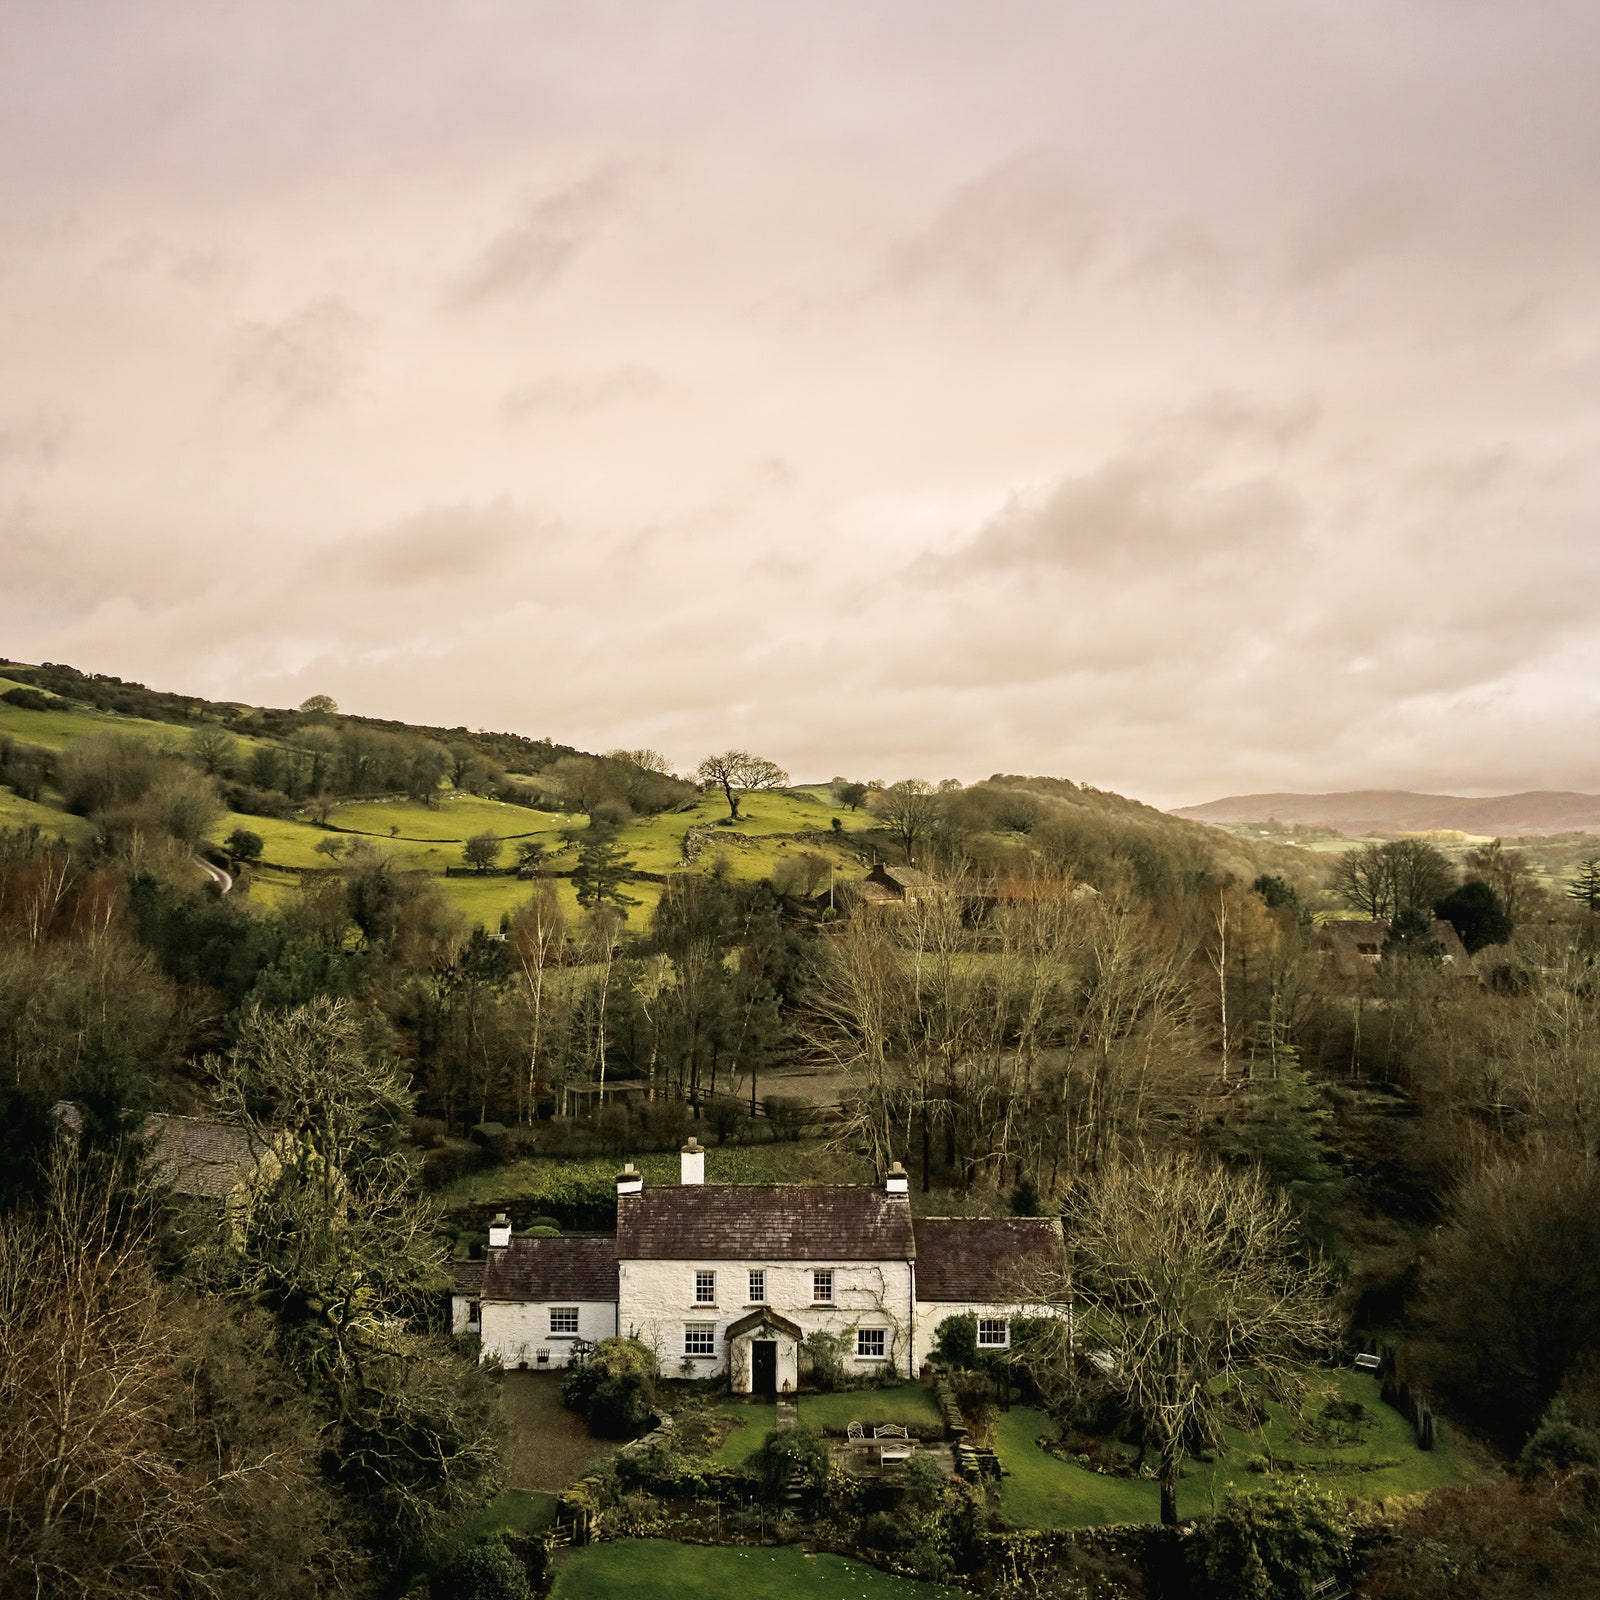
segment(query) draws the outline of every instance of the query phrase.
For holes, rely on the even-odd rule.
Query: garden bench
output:
[[[879,1460],[884,1465],[900,1463],[908,1459],[914,1447],[905,1426],[900,1424],[888,1424],[874,1429],[874,1438],[879,1444]]]

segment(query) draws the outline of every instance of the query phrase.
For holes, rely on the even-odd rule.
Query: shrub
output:
[[[614,1337],[600,1340],[588,1362],[568,1368],[561,1383],[563,1403],[585,1417],[592,1433],[603,1438],[628,1438],[637,1435],[648,1422],[655,1399],[659,1368],[654,1352],[638,1339]]]
[[[1195,1595],[1214,1600],[1308,1600],[1318,1582],[1334,1575],[1350,1554],[1351,1536],[1339,1501],[1298,1480],[1287,1487],[1224,1496],[1216,1515],[1197,1529],[1188,1546],[1188,1562]]]
[[[764,1443],[750,1458],[750,1466],[764,1499],[775,1504],[792,1488],[798,1488],[805,1497],[815,1502],[826,1492],[830,1470],[829,1453],[820,1430],[804,1425],[797,1425],[769,1433]]]
[[[808,1102],[798,1097],[783,1095],[770,1095],[763,1098],[762,1105],[776,1139],[798,1140],[809,1120],[810,1110]]]
[[[810,1365],[811,1376],[819,1388],[831,1391],[842,1386],[846,1377],[843,1356],[848,1336],[831,1334],[823,1330],[818,1330],[805,1337],[803,1348]]]
[[[943,1364],[960,1368],[972,1368],[977,1362],[977,1330],[976,1319],[973,1315],[965,1314],[945,1318],[936,1328],[934,1354]]]
[[[492,1538],[478,1544],[457,1544],[448,1549],[431,1573],[429,1589],[430,1600],[531,1600],[532,1593],[525,1570],[500,1539]]]
[[[1552,1402],[1518,1457],[1517,1470],[1523,1478],[1533,1478],[1542,1473],[1565,1473],[1580,1467],[1600,1465],[1600,1440],[1593,1431],[1576,1423],[1564,1401],[1558,1398]]]

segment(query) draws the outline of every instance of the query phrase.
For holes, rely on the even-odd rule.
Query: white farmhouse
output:
[[[630,1162],[617,1177],[618,1224],[614,1235],[516,1236],[504,1216],[494,1221],[484,1262],[458,1264],[452,1319],[455,1331],[478,1333],[483,1353],[510,1367],[563,1367],[578,1344],[619,1333],[639,1338],[655,1350],[665,1372],[702,1377],[727,1371],[735,1392],[780,1393],[799,1388],[801,1346],[816,1331],[837,1337],[846,1368],[861,1374],[882,1369],[909,1376],[929,1357],[940,1321],[951,1315],[974,1314],[981,1348],[1006,1349],[1014,1315],[1050,1313],[1024,1301],[1020,1286],[1031,1265],[1060,1253],[1059,1226],[1047,1219],[912,1219],[907,1176],[897,1163],[882,1186],[705,1184],[705,1151],[692,1138],[682,1152],[680,1185],[648,1187]]]

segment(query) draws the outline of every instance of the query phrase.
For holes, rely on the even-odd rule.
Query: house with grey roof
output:
[[[1006,1349],[1014,1316],[1054,1314],[1032,1301],[1025,1286],[1038,1267],[1061,1254],[1059,1226],[1045,1219],[912,1219],[906,1172],[896,1163],[881,1186],[705,1183],[705,1150],[692,1138],[682,1151],[679,1184],[648,1186],[630,1162],[617,1177],[618,1224],[614,1235],[518,1236],[503,1214],[493,1222],[484,1262],[458,1263],[452,1302],[452,1326],[479,1335],[482,1352],[510,1367],[562,1367],[589,1341],[617,1333],[639,1338],[654,1349],[665,1373],[699,1377],[727,1373],[735,1392],[782,1393],[799,1388],[806,1338],[821,1332],[834,1337],[848,1371],[911,1374],[927,1359],[946,1316],[974,1315],[982,1348]]]

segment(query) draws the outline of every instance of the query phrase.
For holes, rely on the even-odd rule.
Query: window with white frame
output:
[[[748,1274],[748,1302],[754,1304],[761,1304],[767,1301],[766,1283],[766,1273],[764,1269],[751,1269]]]
[[[882,1328],[864,1328],[857,1328],[856,1354],[859,1359],[884,1359],[886,1355],[886,1330]]]
[[[716,1275],[714,1271],[701,1270],[695,1273],[694,1300],[695,1304],[713,1305],[716,1300]]]
[[[577,1306],[552,1306],[550,1310],[550,1326],[549,1331],[552,1336],[566,1335],[575,1337],[579,1331],[579,1310]]]
[[[832,1303],[834,1299],[834,1272],[830,1269],[814,1269],[813,1274],[813,1303]]]
[[[707,1323],[690,1323],[685,1325],[685,1355],[690,1357],[714,1355],[715,1324]]]
[[[977,1336],[977,1343],[980,1348],[1006,1348],[1009,1343],[1009,1324],[1006,1318],[982,1317],[978,1319]]]

